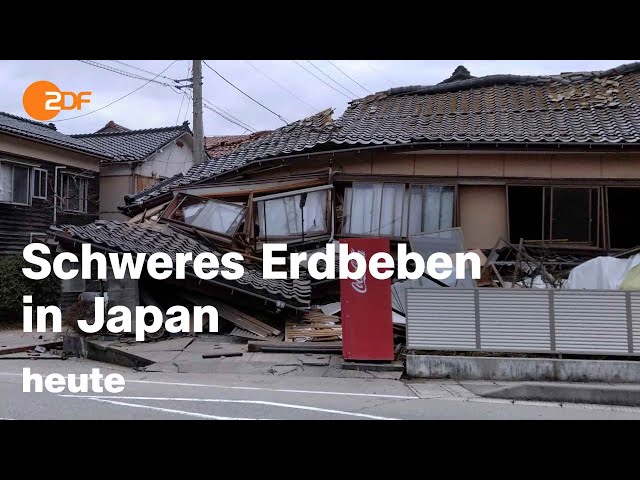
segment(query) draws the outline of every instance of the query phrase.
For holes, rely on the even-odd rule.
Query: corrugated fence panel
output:
[[[407,289],[407,347],[411,349],[433,350],[442,349],[476,349],[475,316],[475,302],[473,290],[446,288],[440,289]]]
[[[640,353],[640,293],[632,292],[630,293],[631,301],[632,332],[634,353]]]
[[[556,338],[556,347],[559,352],[601,352],[628,353],[627,318],[625,291],[607,291],[555,290],[554,295]]]
[[[547,351],[551,349],[549,297],[549,292],[545,290],[511,289],[479,289],[479,303],[481,339],[481,348],[486,350],[533,351]]]

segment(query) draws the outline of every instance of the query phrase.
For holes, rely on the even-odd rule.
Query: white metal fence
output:
[[[607,355],[640,355],[640,292],[633,292],[602,290],[483,289],[435,288],[407,289],[407,348],[414,350],[452,350],[467,351],[600,354]]]

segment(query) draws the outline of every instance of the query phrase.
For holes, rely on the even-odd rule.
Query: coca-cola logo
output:
[[[352,287],[357,293],[362,294],[366,293],[367,289],[366,280],[366,269],[365,272],[361,278],[352,280],[351,285]],[[350,267],[350,271],[354,272],[357,271],[357,267],[358,265],[356,260],[352,258],[349,262]],[[366,260],[365,252],[362,250],[354,250],[353,247],[349,253],[358,253],[362,255]]]

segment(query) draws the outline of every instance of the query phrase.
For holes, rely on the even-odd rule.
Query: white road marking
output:
[[[263,391],[290,393],[313,394],[344,396],[354,396],[378,398],[405,399],[421,399],[417,396],[361,393],[349,392],[321,391],[311,390],[277,389],[262,387],[230,386],[214,384],[181,383],[175,382],[149,381],[145,380],[126,380],[127,383],[155,384],[162,385],[184,386],[193,387],[204,387],[224,389]]]
[[[129,380],[125,378],[126,383],[132,383],[179,386],[215,388],[237,390],[263,391],[287,393],[314,394],[342,396],[353,396],[379,398],[402,399],[408,399],[419,400],[420,396],[381,394],[360,393],[352,392],[320,391],[312,390],[278,389],[263,387],[233,386],[214,384],[206,384],[158,381],[142,380]],[[0,375],[14,376],[18,376],[22,377],[22,374],[0,372]]]
[[[0,417],[0,421],[1,420],[11,421],[15,419],[10,418]]]
[[[100,401],[109,399],[130,400],[163,401],[203,402],[214,403],[233,403],[261,405],[312,411],[365,418],[377,420],[398,420],[398,419],[360,413],[301,405],[257,400],[242,400],[222,399],[200,398],[155,397],[125,396],[102,396],[80,395],[70,395],[64,394],[60,397],[73,398],[86,398]]]
[[[92,398],[90,399],[99,402],[123,406],[146,409],[149,409],[165,413],[171,413],[191,416],[203,419],[224,420],[255,420],[248,418],[244,418],[224,417],[180,410],[144,405],[134,404],[132,403],[115,401],[97,398]]]

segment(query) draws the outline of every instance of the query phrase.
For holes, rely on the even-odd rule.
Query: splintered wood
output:
[[[327,315],[318,310],[312,310],[306,313],[297,321],[287,321],[285,328],[285,342],[321,342],[342,341],[342,328],[340,322],[340,318],[334,315]]]

